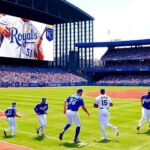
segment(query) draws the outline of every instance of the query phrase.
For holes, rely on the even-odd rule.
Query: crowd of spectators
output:
[[[122,62],[115,61],[111,61],[113,62],[106,63],[105,66],[102,67],[107,68],[142,68],[140,69],[145,68],[150,68],[150,61],[120,61]]]
[[[145,59],[150,59],[150,48],[148,47],[140,47],[136,48],[122,48],[110,49],[105,53],[101,59],[102,61],[115,60],[130,60]]]
[[[68,72],[62,69],[52,68],[54,69],[44,68],[39,68],[21,67],[16,67],[4,66],[0,66],[0,83],[15,83],[13,82],[22,83],[64,83],[68,82],[70,83],[77,82],[81,82],[83,81],[85,82],[88,81],[83,78]]]
[[[107,84],[105,83],[109,84],[113,84],[115,85],[122,84],[150,84],[150,74],[146,73],[142,74],[143,73],[137,73],[133,74],[127,73],[129,74],[123,74],[113,75],[113,74],[102,78],[96,83],[103,84]]]

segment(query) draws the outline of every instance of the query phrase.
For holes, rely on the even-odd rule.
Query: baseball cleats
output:
[[[117,137],[118,135],[119,137],[119,132],[118,128],[114,128],[116,129],[114,130]]]
[[[39,130],[40,129],[36,128],[36,133],[39,134]]]
[[[138,132],[140,130],[140,126],[137,126],[136,130],[137,129]]]
[[[4,129],[4,135],[6,138],[7,134],[6,131]]]
[[[63,140],[63,136],[64,132],[61,132],[59,135],[59,139],[62,140]]]
[[[108,139],[102,138],[99,140],[106,142],[104,141],[108,141]]]
[[[44,138],[46,137],[45,134],[42,134],[41,137]]]
[[[78,139],[75,139],[74,142],[74,144],[78,144],[82,142]]]

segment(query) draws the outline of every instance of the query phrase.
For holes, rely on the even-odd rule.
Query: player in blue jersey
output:
[[[13,106],[9,108],[5,111],[5,115],[7,118],[7,120],[9,124],[9,128],[5,129],[4,132],[5,138],[7,136],[7,132],[11,130],[12,130],[12,134],[11,134],[13,138],[15,136],[16,130],[16,126],[15,117],[22,117],[20,115],[16,114],[16,102],[13,102],[12,105]]]
[[[59,135],[59,139],[62,140],[63,138],[63,136],[66,130],[72,125],[72,121],[74,121],[76,124],[76,131],[74,139],[74,143],[76,144],[81,142],[80,140],[79,142],[78,136],[80,132],[80,120],[78,115],[77,112],[79,108],[79,107],[83,107],[82,108],[88,115],[89,117],[90,115],[90,114],[86,108],[84,104],[84,102],[81,96],[82,96],[83,91],[82,89],[78,89],[77,92],[77,94],[75,95],[69,96],[64,102],[64,115],[65,113],[68,121],[68,122],[62,131]]]
[[[44,96],[42,99],[42,102],[36,105],[34,109],[35,113],[39,116],[38,117],[40,124],[36,129],[36,133],[39,134],[40,129],[41,131],[41,137],[45,138],[43,137],[45,137],[44,131],[46,124],[46,116],[48,109],[48,104],[46,103],[46,99]]]
[[[139,122],[137,126],[137,130],[140,130],[140,128],[144,122],[146,120],[149,124],[149,128],[150,126],[150,90],[148,90],[148,94],[141,97],[142,112],[142,117]]]

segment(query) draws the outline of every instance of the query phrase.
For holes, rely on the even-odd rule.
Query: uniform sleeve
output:
[[[0,19],[0,24],[7,25],[7,16],[2,16]]]
[[[112,100],[109,96],[108,98],[110,103],[112,103]]]
[[[36,105],[34,109],[35,112],[38,113],[38,105]]]
[[[84,102],[83,99],[81,99],[80,104],[80,106],[84,106]]]
[[[6,25],[7,27],[11,26],[11,25],[13,22],[13,18],[11,16],[7,15],[3,16],[0,18],[0,24]]]
[[[70,95],[66,100],[66,102],[69,102],[70,98]]]
[[[46,112],[48,109],[48,103],[47,105]]]
[[[94,101],[94,105],[95,104],[99,105],[99,102],[97,97]]]
[[[13,110],[13,114],[15,117],[16,113],[16,109]]]

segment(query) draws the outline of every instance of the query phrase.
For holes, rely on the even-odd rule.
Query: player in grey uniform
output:
[[[30,59],[34,59],[43,60],[44,58],[43,51],[42,53],[41,43],[40,34],[36,28],[32,24],[28,19],[20,18],[12,16],[6,15],[5,15],[0,18],[0,35],[4,35],[2,36],[4,37],[0,48],[0,56],[3,57],[23,58]]]
[[[111,98],[109,96],[105,95],[105,89],[101,89],[100,91],[101,95],[97,97],[96,98],[94,102],[94,107],[99,109],[99,115],[98,115],[100,123],[100,128],[103,135],[102,141],[103,140],[108,140],[107,133],[106,135],[105,127],[107,127],[112,128],[116,135],[117,137],[119,134],[118,128],[109,123],[109,107],[113,105],[112,102]]]

